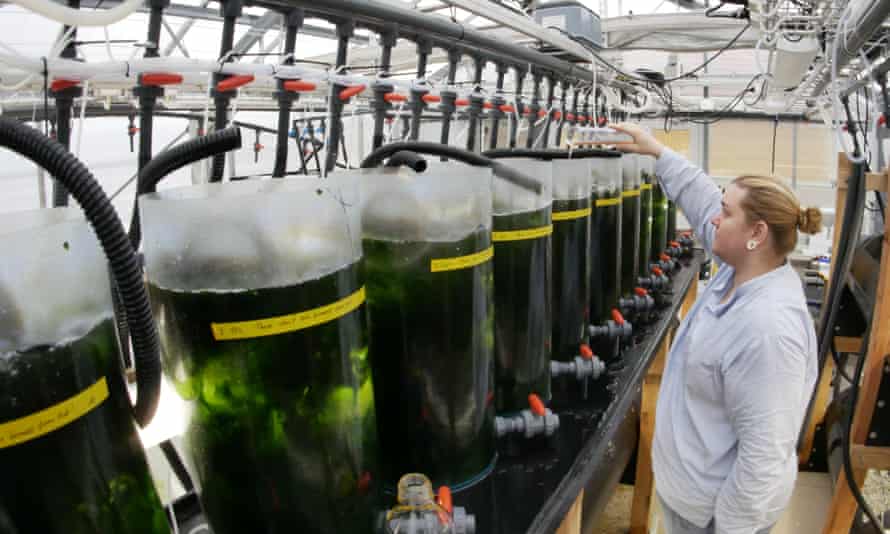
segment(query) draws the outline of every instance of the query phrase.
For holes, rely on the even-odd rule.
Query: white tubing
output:
[[[112,9],[87,11],[67,7],[49,0],[7,0],[10,2],[60,23],[71,26],[105,26],[120,21],[140,8],[143,4],[143,0],[127,0]]]

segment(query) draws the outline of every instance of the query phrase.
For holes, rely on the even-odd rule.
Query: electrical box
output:
[[[534,20],[543,27],[559,28],[573,38],[585,41],[589,45],[599,48],[603,48],[603,39],[600,18],[598,14],[576,0],[557,0],[557,1],[540,4],[533,12]]]

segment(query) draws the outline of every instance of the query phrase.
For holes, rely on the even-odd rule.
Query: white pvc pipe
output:
[[[127,0],[112,9],[102,10],[85,11],[68,7],[49,0],[7,0],[11,3],[16,4],[28,10],[69,26],[105,26],[120,21],[140,8],[143,4],[143,0]]]

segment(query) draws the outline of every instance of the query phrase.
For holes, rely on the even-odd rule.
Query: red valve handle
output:
[[[620,311],[616,309],[612,309],[611,314],[612,317],[615,323],[619,325],[624,325],[625,321],[625,320],[623,316],[620,312]]]
[[[575,115],[570,113],[569,112],[566,116],[566,119],[570,121],[576,120],[575,119]]]
[[[182,75],[171,73],[143,73],[140,77],[140,84],[144,86],[155,86],[174,85],[181,84],[183,80]]]
[[[636,287],[634,290],[637,295],[640,296],[644,296],[648,295],[648,291],[645,289],[641,287]]]
[[[132,135],[133,135],[139,132],[141,130],[137,127],[132,127],[128,129],[128,133]]]
[[[527,108],[526,108],[522,111],[522,115],[524,116],[528,116],[531,115],[531,109]]]
[[[585,122],[587,121],[587,117],[585,115],[581,115],[577,117],[580,122]]]
[[[678,248],[680,247],[680,244],[676,241],[671,241],[670,240],[669,245],[673,247]]]
[[[506,104],[499,106],[499,110],[505,113],[511,113],[515,111],[515,110],[514,106]]]
[[[665,253],[661,253],[660,258],[663,261],[668,262],[672,259]]]
[[[541,118],[545,117],[547,114],[547,112],[543,110],[540,110],[537,114],[538,117]]]
[[[494,104],[491,102],[490,102],[487,101],[483,103],[483,108],[486,109],[492,109],[494,108]]]
[[[605,117],[600,117],[598,121],[599,126],[602,126],[606,124],[607,120]]]
[[[880,114],[882,115],[879,115],[878,120],[877,122],[879,126],[882,126],[886,124],[886,117],[884,114]]]
[[[439,95],[429,94],[425,94],[421,97],[423,102],[428,103],[437,103],[441,101],[441,97]]]
[[[592,359],[594,355],[594,354],[590,347],[586,344],[581,344],[580,347],[580,354],[582,358],[587,359]]]
[[[438,491],[438,495],[437,498],[439,506],[441,507],[450,514],[453,513],[453,503],[452,494],[448,486],[441,486]]]
[[[220,81],[217,85],[217,90],[221,92],[231,91],[255,81],[255,77],[252,75],[235,75]]]
[[[661,268],[657,266],[653,266],[652,268],[652,272],[656,275],[659,276],[663,276],[664,274]]]
[[[554,119],[558,120],[562,118],[562,114],[561,111],[555,111],[554,114]]]
[[[385,101],[390,102],[403,102],[407,100],[407,96],[397,93],[391,92],[390,93],[386,93],[383,97]]]
[[[538,395],[533,393],[528,396],[528,400],[531,411],[536,415],[541,416],[546,416],[546,408],[544,404],[541,400]]]
[[[458,106],[468,106],[470,103],[468,99],[456,99],[455,101],[455,105]]]
[[[51,84],[51,92],[57,92],[73,87],[77,86],[80,82],[78,80],[66,79],[54,79]]]
[[[300,80],[290,80],[284,82],[284,89],[291,92],[305,92],[312,91],[316,89],[316,84]]]
[[[264,149],[264,145],[259,143],[256,143],[254,146],[254,150],[256,151],[260,151]]]
[[[358,84],[360,85],[351,86],[341,90],[338,96],[341,101],[347,101],[352,97],[361,93],[366,89],[366,85],[362,84]]]

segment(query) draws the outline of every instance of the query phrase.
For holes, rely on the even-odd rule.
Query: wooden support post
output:
[[[583,488],[582,490],[568,511],[562,523],[555,533],[557,534],[581,534],[582,506],[584,495]]]
[[[860,488],[863,484],[868,468],[879,467],[885,464],[886,458],[880,453],[887,449],[865,446],[874,413],[879,388],[885,373],[885,366],[890,365],[890,329],[885,325],[890,324],[890,224],[890,220],[885,220],[885,229],[877,290],[868,347],[864,356],[865,360],[858,401],[854,412],[851,433],[851,452],[855,452],[854,458],[858,458],[858,466],[854,466],[854,481]],[[823,534],[848,534],[857,506],[847,484],[846,479],[842,472],[836,485],[828,519]]]

